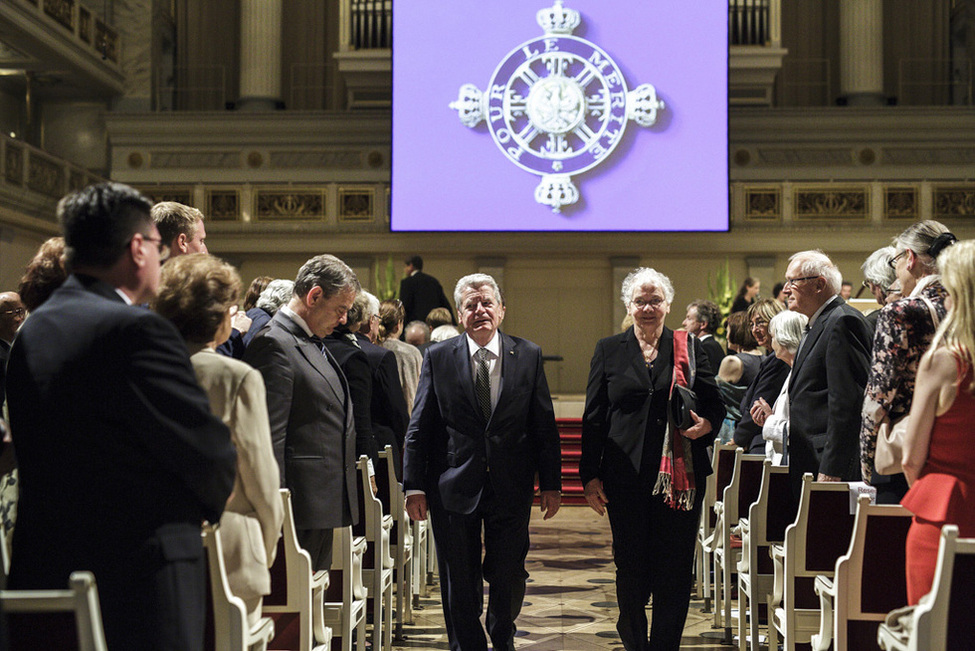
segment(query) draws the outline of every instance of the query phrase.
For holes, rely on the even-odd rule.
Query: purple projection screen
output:
[[[728,9],[726,0],[487,0],[424,0],[398,5],[394,21],[392,179],[390,214],[392,231],[727,231],[729,223],[728,146]]]

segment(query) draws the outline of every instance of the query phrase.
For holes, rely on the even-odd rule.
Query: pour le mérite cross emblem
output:
[[[571,177],[595,167],[607,158],[619,143],[629,120],[647,128],[655,123],[664,103],[658,100],[655,87],[647,83],[628,91],[623,74],[610,56],[595,44],[571,33],[581,24],[580,12],[563,7],[563,0],[555,0],[554,6],[537,11],[537,20],[545,35],[528,41],[510,51],[498,65],[484,93],[472,83],[461,86],[457,100],[449,104],[466,127],[473,128],[485,119],[492,138],[508,159],[524,170],[542,176],[534,194],[536,202],[550,207],[556,213],[579,200],[580,194]]]

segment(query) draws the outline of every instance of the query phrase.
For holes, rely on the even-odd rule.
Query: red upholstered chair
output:
[[[323,601],[330,580],[329,573],[324,571],[313,571],[310,556],[298,543],[289,489],[281,489],[281,495],[284,506],[283,534],[278,543],[277,553],[271,569],[271,594],[264,597],[262,613],[274,621],[275,636],[267,648],[308,651],[326,651],[330,648],[331,630],[324,625]]]
[[[869,496],[860,496],[858,503],[853,533],[848,551],[837,560],[833,578],[817,576],[814,587],[820,598],[821,609],[820,630],[810,638],[814,651],[827,651],[831,648],[840,651],[869,649],[875,648],[878,626],[889,611],[906,603],[905,552],[907,533],[912,521],[911,513],[899,505],[871,505]]]
[[[203,528],[203,542],[208,564],[207,583],[207,629],[205,649],[219,651],[265,651],[274,634],[274,623],[269,617],[261,617],[253,627],[248,624],[246,607],[243,601],[232,594],[229,586],[223,554],[219,525],[206,524]]]
[[[814,582],[818,575],[833,576],[836,560],[848,550],[854,519],[850,506],[850,488],[847,482],[814,482],[812,474],[806,473],[802,480],[802,490],[795,522],[787,528],[783,545],[772,545],[770,551],[774,564],[773,595],[770,603],[769,648],[776,649],[781,634],[785,651],[794,651],[797,644],[809,644],[812,634],[819,630],[820,610],[819,599],[814,590]]]
[[[738,630],[740,651],[745,651],[749,638],[751,651],[757,651],[759,644],[759,623],[773,589],[774,570],[769,551],[770,544],[783,542],[785,538],[785,529],[795,518],[788,468],[784,466],[776,466],[767,458],[763,465],[762,479],[758,499],[750,506],[747,519],[741,519],[739,525],[742,541],[741,559],[738,565],[739,609]],[[748,636],[745,631],[746,618],[748,622]]]
[[[372,493],[368,471],[368,457],[362,456],[358,460],[357,491],[359,510],[358,524],[353,526],[353,533],[365,538],[367,545],[363,560],[362,571],[363,583],[366,588],[373,615],[372,646],[373,651],[387,650],[392,648],[391,630],[392,626],[392,593],[394,561],[390,554],[390,535],[393,525],[392,517],[384,514],[381,502]]]
[[[11,651],[46,649],[90,651],[107,651],[95,579],[91,572],[72,572],[69,578],[69,588],[64,590],[0,590],[0,607],[7,618]]]
[[[938,559],[931,592],[922,598],[917,606],[893,611],[879,627],[877,639],[881,649],[903,651],[943,651],[966,650],[975,647],[975,611],[971,602],[972,588],[975,583],[975,539],[960,539],[957,525],[947,525],[942,528]]]
[[[735,452],[737,448],[733,442],[726,444],[715,444],[712,455],[712,472],[706,480],[704,500],[702,504],[702,518],[696,542],[696,580],[698,596],[704,598],[705,602],[704,612],[711,612],[713,589],[711,582],[713,534],[717,518],[714,507],[719,496],[723,495],[724,488],[730,483],[733,473]]]

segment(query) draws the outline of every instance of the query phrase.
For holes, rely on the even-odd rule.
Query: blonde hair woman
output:
[[[902,463],[910,489],[901,503],[915,515],[908,535],[906,553],[908,599],[913,604],[930,591],[937,559],[940,530],[944,524],[958,524],[961,537],[975,537],[975,432],[975,379],[972,374],[975,363],[975,241],[969,240],[950,246],[939,258],[943,283],[948,293],[948,313],[935,335],[930,348],[921,359],[916,380]]]
[[[396,299],[392,299],[381,302],[379,313],[379,333],[376,343],[393,352],[396,361],[408,411],[412,413],[413,403],[419,379],[423,357],[418,348],[398,339],[404,328],[405,312],[402,302]]]

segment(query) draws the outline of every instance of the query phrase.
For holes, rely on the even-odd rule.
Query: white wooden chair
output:
[[[372,637],[373,651],[388,650],[392,648],[392,592],[394,561],[390,554],[390,535],[393,524],[392,517],[383,513],[381,502],[373,495],[368,474],[368,457],[360,456],[358,463],[358,477],[359,523],[353,527],[353,531],[364,536],[367,544],[366,552],[363,558],[362,576],[372,605],[373,622]]]
[[[871,505],[869,496],[860,496],[858,503],[853,532],[847,553],[837,560],[833,577],[817,576],[814,589],[820,598],[821,612],[819,632],[811,636],[812,648],[816,651],[846,651],[872,648],[877,638],[877,628],[888,612],[906,602],[905,550],[907,533],[912,521],[911,513],[899,505]]]
[[[812,635],[819,630],[820,605],[813,586],[817,575],[832,576],[837,559],[848,549],[854,518],[850,511],[849,483],[843,482],[814,482],[812,474],[806,473],[802,480],[802,490],[795,522],[787,528],[783,545],[772,545],[770,551],[774,565],[773,593],[769,605],[769,649],[776,649],[781,634],[784,651],[794,651],[797,643],[809,643]]]
[[[923,596],[917,606],[892,611],[879,627],[877,638],[880,648],[886,651],[944,651],[975,648],[975,611],[971,602],[972,587],[975,583],[975,538],[961,539],[957,525],[945,525],[942,529],[937,565],[930,594]]]
[[[353,651],[353,632],[355,632],[356,648],[360,651],[365,650],[366,624],[366,604],[367,592],[363,584],[362,575],[363,556],[366,550],[366,540],[361,537],[354,537],[351,526],[333,529],[333,557],[330,573],[330,585],[326,594],[324,607],[326,624],[332,628],[333,636],[340,636],[341,644],[341,651]]]
[[[323,606],[325,595],[329,585],[329,573],[325,571],[313,571],[310,555],[298,544],[290,493],[289,489],[281,489],[281,496],[284,506],[283,536],[279,539],[277,555],[271,570],[271,594],[264,598],[262,613],[274,620],[275,634],[272,647],[297,648],[303,651],[329,651],[333,632],[325,624]]]
[[[747,518],[743,518],[738,522],[742,540],[742,555],[738,564],[739,610],[738,627],[739,651],[745,651],[749,637],[751,651],[758,651],[760,614],[765,609],[773,587],[774,572],[769,550],[770,543],[780,543],[784,541],[786,527],[796,518],[793,509],[788,467],[775,465],[768,458],[764,462],[759,498],[750,506]],[[746,618],[748,622],[748,635],[745,629]]]
[[[104,635],[97,589],[93,574],[84,570],[70,574],[68,589],[34,590],[0,590],[0,603],[12,632],[16,631],[16,635],[11,635],[12,649],[34,648],[39,649],[51,649],[62,648],[75,641],[80,651],[106,651],[107,647]],[[73,613],[73,625],[68,623],[62,614]]]
[[[432,539],[428,520],[412,522],[413,548],[412,586],[413,604],[414,609],[418,607],[420,597],[425,597],[429,595],[428,571],[427,573],[429,539]]]
[[[697,596],[704,599],[704,613],[711,612],[713,593],[711,581],[713,532],[717,521],[715,506],[718,496],[723,494],[724,489],[731,480],[733,474],[734,452],[737,448],[734,443],[722,444],[716,442],[712,454],[712,472],[706,479],[704,500],[702,504],[702,515],[695,546],[695,567]],[[719,626],[716,620],[715,626]]]
[[[394,573],[396,604],[396,622],[394,636],[397,640],[403,639],[403,624],[412,622],[413,570],[414,540],[410,518],[405,509],[405,499],[403,490],[396,478],[392,447],[388,445],[379,453],[379,464],[376,468],[377,482],[384,509],[393,519],[393,527],[390,534],[390,553],[394,560]]]
[[[248,624],[247,610],[243,601],[232,594],[228,581],[220,535],[219,525],[205,524],[203,528],[203,543],[207,557],[208,573],[208,587],[210,595],[208,621],[212,620],[212,636],[208,635],[207,647],[219,651],[265,651],[274,636],[274,623],[269,617],[261,617],[253,627]]]

